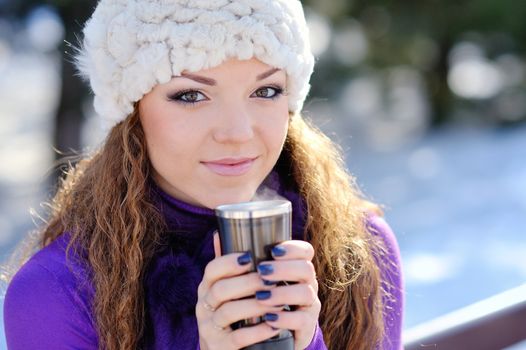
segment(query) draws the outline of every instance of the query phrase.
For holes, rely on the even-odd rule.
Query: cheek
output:
[[[164,135],[166,127],[162,124],[159,118],[152,117],[150,118],[143,118],[142,123],[144,132],[147,146],[148,153],[152,162],[155,163],[155,160],[164,153],[167,149],[166,140],[165,142],[166,136]]]
[[[184,120],[179,115],[176,110],[171,109],[169,104],[164,104],[154,101],[158,103],[152,103],[145,105],[141,115],[141,121],[145,135],[149,155],[153,163],[157,159],[165,160],[172,157],[186,144],[185,138],[188,138],[188,129],[191,129],[191,126],[185,125]]]
[[[274,152],[280,152],[286,137],[288,129],[289,121],[288,111],[277,114],[275,118],[271,118],[267,119],[264,128],[264,135],[265,141],[268,147]]]
[[[269,138],[271,138],[272,146],[274,152],[276,152],[280,153],[286,138],[288,128],[288,124],[284,123],[278,128],[274,128],[274,129],[271,135],[269,135]]]
[[[151,135],[153,137],[146,137],[149,157],[152,164],[157,172],[161,173],[164,176],[177,173],[185,169],[184,165],[188,162],[188,154],[192,154],[192,140],[184,137],[185,135],[165,126]]]
[[[177,129],[165,121],[169,120],[164,116],[156,114],[147,114],[141,121],[144,131],[148,155],[151,163],[155,171],[160,174],[164,174],[174,171],[171,169],[177,161],[173,161],[181,156],[177,154],[181,146],[177,141],[180,135],[176,133]]]

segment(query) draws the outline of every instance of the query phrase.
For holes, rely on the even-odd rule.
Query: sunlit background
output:
[[[469,1],[387,1],[313,0],[304,1],[317,62],[310,96],[304,109],[306,115],[343,146],[348,167],[367,196],[384,206],[386,217],[397,235],[402,254],[406,293],[405,330],[526,282],[526,72],[526,2],[473,0]],[[39,202],[50,197],[57,149],[64,153],[96,146],[102,140],[91,106],[91,98],[72,75],[70,46],[95,1],[47,1],[0,0],[0,258],[5,261],[15,246],[34,225],[29,210],[41,211]],[[526,349],[523,342],[512,349]]]

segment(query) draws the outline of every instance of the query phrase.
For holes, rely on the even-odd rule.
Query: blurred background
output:
[[[367,196],[384,206],[387,219],[397,235],[402,254],[406,293],[404,329],[408,330],[434,319],[525,283],[526,279],[526,116],[526,2],[506,0],[417,0],[395,1],[349,0],[304,0],[317,64],[312,80],[312,88],[304,113],[343,147],[348,167]],[[15,246],[35,226],[29,208],[42,212],[40,202],[50,198],[57,172],[52,167],[57,158],[97,146],[102,138],[91,106],[91,96],[71,65],[73,49],[84,22],[94,7],[95,0],[0,0],[0,259],[4,263]],[[525,342],[515,345],[513,349],[526,349]]]

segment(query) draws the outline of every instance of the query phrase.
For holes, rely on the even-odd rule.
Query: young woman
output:
[[[12,278],[5,298],[4,315],[8,349],[238,349],[268,339],[285,329],[294,331],[295,349],[399,349],[403,300],[399,255],[394,235],[380,216],[377,207],[363,200],[332,142],[302,118],[299,111],[308,92],[313,63],[303,11],[297,0],[182,0],[162,1],[140,0],[101,0],[84,29],[84,41],[78,59],[81,72],[88,78],[95,95],[95,108],[109,131],[102,146],[70,170],[53,200],[49,220],[40,232],[38,250]],[[260,188],[267,188],[290,200],[293,206],[293,240],[283,242],[272,250],[275,260],[259,264],[257,272],[249,272],[250,254],[242,253],[220,255],[214,208],[222,204],[250,201]],[[258,316],[265,321],[253,327],[231,329],[233,322]],[[272,282],[281,280],[298,282],[284,287]],[[295,305],[294,311],[284,311],[280,305]]]

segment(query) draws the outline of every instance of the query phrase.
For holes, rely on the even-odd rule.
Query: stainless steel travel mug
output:
[[[272,260],[271,249],[280,242],[291,239],[291,203],[286,200],[267,200],[224,205],[217,207],[215,211],[219,224],[219,232],[221,243],[221,253],[226,254],[237,252],[250,252],[252,256],[252,266],[251,271],[255,271],[257,266],[261,261]],[[258,350],[294,350],[294,340],[292,332],[288,330],[282,330],[278,335],[263,342],[252,345],[243,349]],[[250,326],[263,322],[262,317],[250,318],[231,325],[233,329]]]

